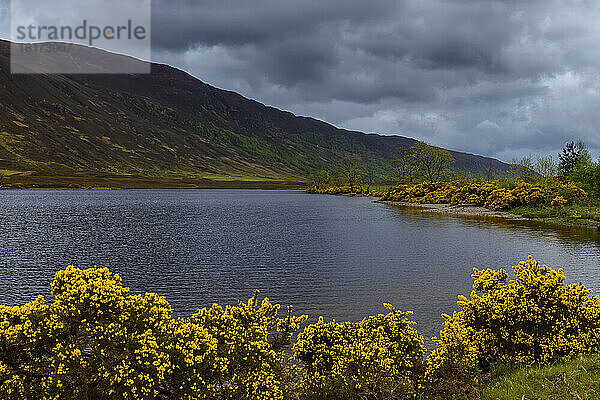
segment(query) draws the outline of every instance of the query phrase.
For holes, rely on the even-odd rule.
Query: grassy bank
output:
[[[576,205],[566,206],[559,209],[551,207],[536,206],[523,206],[510,209],[509,212],[523,218],[538,220],[555,225],[562,225],[584,227],[592,228],[600,230],[600,205]]]
[[[305,186],[303,182],[299,181],[272,178],[262,178],[239,176],[166,176],[162,177],[127,175],[64,175],[66,176],[31,174],[12,174],[3,176],[2,189],[156,189],[171,188],[175,189],[194,188],[250,189],[301,189]]]
[[[546,399],[565,400],[569,399],[594,400],[600,398],[600,355],[589,355],[580,357],[550,366],[544,367],[536,366],[511,370],[507,369],[498,370],[487,384],[483,388],[481,396],[482,400],[498,400]]]

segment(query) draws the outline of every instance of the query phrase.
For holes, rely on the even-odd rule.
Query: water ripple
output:
[[[440,313],[454,310],[457,293],[470,293],[472,267],[508,267],[531,254],[548,265],[563,266],[570,282],[582,281],[597,292],[600,288],[600,239],[596,233],[543,229],[533,224],[460,218],[428,214],[372,203],[370,199],[311,195],[294,191],[186,190],[134,190],[126,191],[0,191],[1,216],[0,221],[0,270],[4,279],[0,283],[0,303],[15,305],[30,301],[39,294],[49,295],[49,285],[55,272],[69,264],[85,267],[100,265],[119,273],[135,293],[156,292],[166,296],[178,315],[188,315],[201,307],[247,299],[258,289],[274,301],[295,305],[296,312],[309,314],[312,321],[319,315],[340,320],[355,320],[384,311],[381,304],[388,301],[401,309],[413,311],[423,333],[429,336],[437,333],[440,327]]]

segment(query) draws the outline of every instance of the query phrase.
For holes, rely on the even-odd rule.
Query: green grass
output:
[[[284,180],[283,178],[265,177],[245,175],[235,174],[227,175],[229,174],[208,173],[203,174],[199,174],[191,176],[198,177],[204,179],[209,179],[215,181],[234,181],[257,182],[275,182],[279,181]]]
[[[551,224],[558,224],[568,226],[573,226],[588,227],[600,229],[600,206],[595,204],[591,205],[572,205],[563,207],[559,209],[551,207],[540,207],[526,206],[513,208],[508,212],[524,218],[538,219]]]
[[[596,219],[600,220],[600,209],[598,206],[586,205],[572,205],[570,206],[566,206],[559,209],[554,207],[539,207],[527,206],[517,207],[510,210],[511,213],[527,218],[552,218],[556,217],[569,218],[574,215],[578,215],[585,219]]]
[[[521,216],[525,218],[549,218],[558,216],[557,209],[553,208],[545,207],[521,206],[523,207],[517,207],[510,210],[510,213]]]
[[[600,354],[580,357],[548,367],[528,367],[515,370],[497,371],[494,378],[483,387],[481,398],[485,400],[494,400],[498,399],[507,400],[521,400],[526,399],[533,400],[544,399],[561,400],[565,399],[595,400],[600,399]]]
[[[371,192],[387,192],[390,188],[394,186],[393,184],[377,185],[377,184],[370,187]]]

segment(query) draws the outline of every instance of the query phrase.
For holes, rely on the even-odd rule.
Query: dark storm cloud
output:
[[[254,0],[250,1],[238,0],[154,0],[153,5],[153,22],[154,32],[160,32],[160,36],[154,38],[157,48],[184,49],[197,44],[234,46],[249,45],[259,45],[263,43],[272,43],[301,38],[305,35],[311,35],[322,26],[348,22],[355,24],[361,24],[369,21],[376,22],[390,17],[390,13],[400,8],[400,2],[385,0],[366,1],[362,0],[328,1],[311,0],[297,1],[273,0]]]

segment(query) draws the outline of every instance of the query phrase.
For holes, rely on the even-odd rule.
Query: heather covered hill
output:
[[[390,156],[398,147],[411,145],[415,140],[399,136],[385,136],[348,131],[311,118],[297,116],[246,98],[236,93],[215,88],[178,69],[166,65],[152,64],[150,74],[10,75],[9,42],[0,41],[0,82],[2,89],[0,100],[0,170],[48,176],[52,175],[63,176],[104,174],[155,177],[171,176],[213,178],[232,176],[244,179],[276,179],[297,180],[346,156],[358,159],[361,164],[372,164],[384,177]],[[93,63],[101,73],[115,63],[132,61],[126,57],[94,49],[77,47],[70,57],[80,57],[82,62]],[[490,166],[499,171],[507,171],[508,165],[494,159],[453,151],[456,169],[476,172]]]

